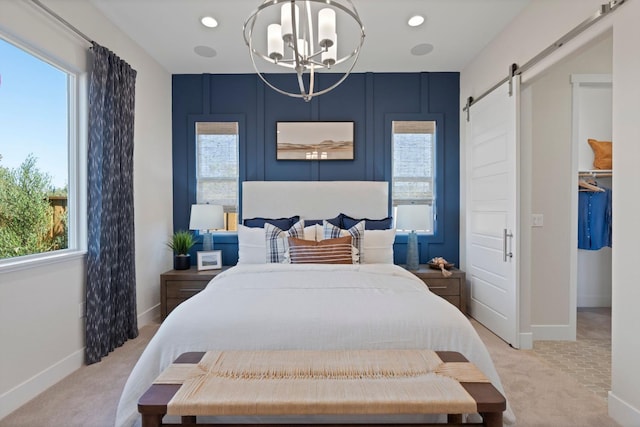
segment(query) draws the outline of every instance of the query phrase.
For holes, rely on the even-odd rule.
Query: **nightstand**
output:
[[[164,320],[171,311],[181,303],[203,290],[206,286],[215,276],[231,267],[224,265],[221,269],[198,271],[196,267],[192,266],[189,270],[171,270],[161,274],[161,319]]]
[[[434,293],[445,299],[457,307],[462,313],[466,315],[466,295],[465,272],[454,268],[449,271],[453,274],[449,277],[443,277],[441,270],[432,269],[425,265],[420,265],[419,270],[410,272],[421,279],[429,288]]]

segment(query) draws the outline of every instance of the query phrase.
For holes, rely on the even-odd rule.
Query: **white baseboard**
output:
[[[0,395],[0,420],[41,393],[78,369],[84,364],[84,348],[82,348],[15,387],[8,391]]]
[[[608,295],[602,295],[578,296],[577,303],[578,308],[585,307],[583,308],[592,307],[612,307],[612,298],[610,294]]]
[[[520,333],[519,336],[519,342],[520,346],[519,349],[525,350],[529,350],[533,349],[533,334],[534,333],[531,332],[527,333]]]
[[[568,325],[532,325],[531,328],[532,329],[533,341],[542,340],[563,340],[572,341],[576,339],[576,333],[575,328],[572,328]]]
[[[82,348],[30,378],[12,389],[0,395],[0,420],[44,391],[80,368],[84,365],[84,348]],[[148,324],[159,322],[160,318],[160,304],[158,304],[142,313],[137,316],[138,326],[142,327]]]
[[[154,323],[158,323],[160,320],[160,304],[156,304],[156,305],[147,310],[142,313],[138,314],[137,319],[138,327],[142,327],[149,324]]]
[[[640,409],[635,408],[623,400],[619,398],[611,391],[609,391],[608,398],[608,415],[616,421],[616,422],[625,427],[640,426]]]

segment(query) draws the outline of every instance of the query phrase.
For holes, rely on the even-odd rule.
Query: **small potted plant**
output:
[[[174,270],[184,270],[189,269],[191,264],[189,250],[194,246],[195,242],[192,234],[188,231],[177,231],[172,235],[170,240],[167,242],[167,246],[174,252]]]

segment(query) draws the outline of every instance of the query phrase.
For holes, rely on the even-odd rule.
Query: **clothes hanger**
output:
[[[588,191],[603,192],[606,190],[598,186],[593,183],[587,182],[586,180],[580,179],[578,185],[579,183],[580,190],[578,191]]]

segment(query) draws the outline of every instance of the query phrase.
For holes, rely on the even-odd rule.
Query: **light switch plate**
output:
[[[531,217],[531,223],[532,227],[542,227],[544,221],[543,214],[532,214]]]

